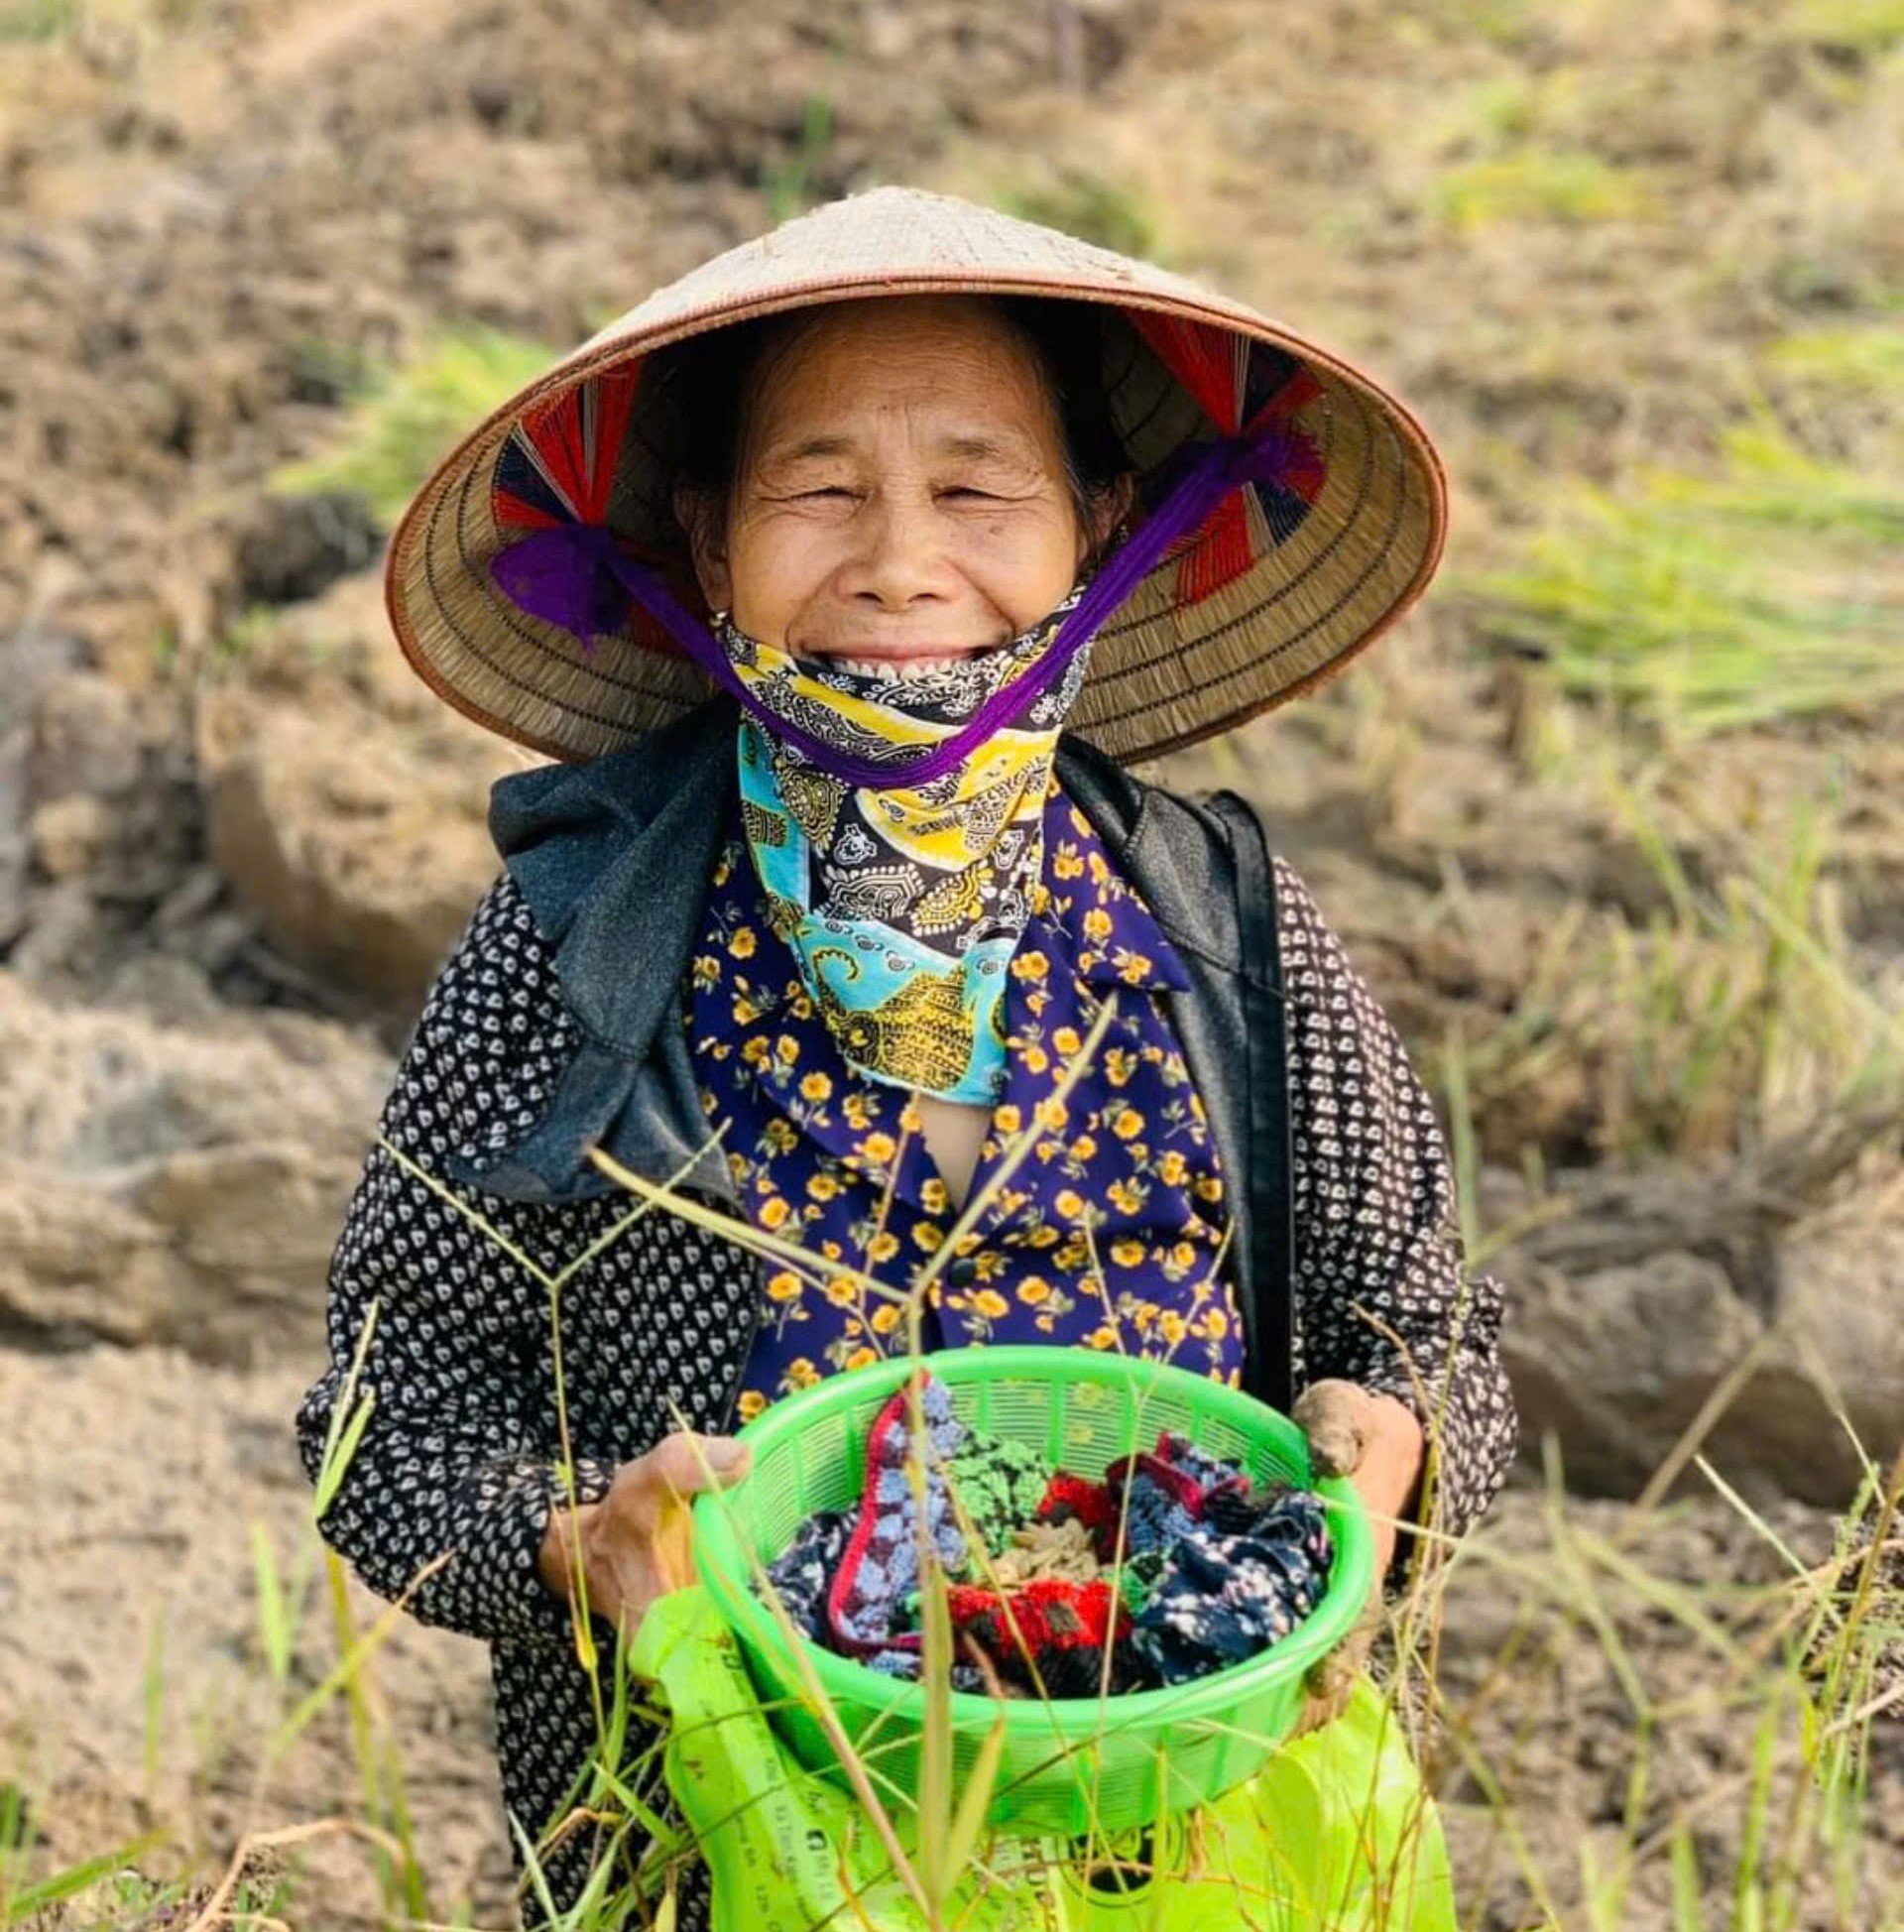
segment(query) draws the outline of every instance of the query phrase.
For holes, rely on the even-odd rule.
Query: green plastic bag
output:
[[[962,1932],[1459,1932],[1439,1817],[1421,1785],[1406,1740],[1366,1676],[1335,1723],[1282,1747],[1250,1780],[1197,1811],[1164,1820],[1142,1848],[1127,1848],[1152,1871],[1128,1880],[1116,1866],[1090,1874],[1062,1861],[1073,1848],[1000,1836],[987,1841],[942,1912]],[[671,1715],[664,1764],[669,1787],[714,1876],[713,1932],[924,1931],[927,1921],[869,1819],[852,1798],[800,1767],[781,1747],[758,1701],[739,1647],[701,1585],[652,1604],[626,1659]],[[908,1859],[916,1850],[908,1817],[894,1813],[893,1828]]]

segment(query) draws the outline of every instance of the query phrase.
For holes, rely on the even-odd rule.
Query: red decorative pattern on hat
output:
[[[605,526],[619,459],[638,387],[639,362],[618,363],[599,375],[574,384],[546,402],[528,410],[518,421],[497,462],[491,505],[498,525],[541,530],[566,522]]]
[[[616,477],[641,379],[641,359],[619,362],[522,414],[497,458],[491,486],[491,511],[498,528],[531,531],[589,529],[606,533],[598,542],[623,541],[606,535]],[[598,572],[591,617],[606,628],[624,629],[639,647],[679,658],[681,649],[661,622],[612,581],[601,581]],[[698,599],[698,589],[663,560],[645,559],[678,579],[678,589],[690,604]],[[577,633],[584,657],[594,654],[594,633],[585,626]]]
[[[1212,423],[1226,435],[1256,432],[1273,423],[1289,419],[1324,392],[1309,368],[1298,364],[1244,422],[1253,362],[1275,353],[1232,328],[1144,310],[1126,311],[1151,350],[1194,399]],[[1195,604],[1246,573],[1256,559],[1242,489],[1227,495],[1204,523],[1165,553],[1179,559],[1175,597],[1179,606]],[[1325,479],[1325,465],[1312,440],[1291,429],[1290,434],[1301,460],[1277,481],[1305,504],[1313,503]]]

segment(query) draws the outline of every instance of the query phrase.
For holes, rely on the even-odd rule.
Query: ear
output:
[[[673,489],[672,504],[675,519],[687,536],[692,565],[710,610],[732,609],[732,581],[727,558],[725,505],[715,494],[680,480]]]
[[[1081,535],[1080,566],[1087,558],[1100,560],[1110,545],[1113,534],[1122,522],[1132,513],[1136,500],[1134,472],[1125,471],[1093,499],[1085,528]]]

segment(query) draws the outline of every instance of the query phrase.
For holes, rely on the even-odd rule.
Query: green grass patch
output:
[[[1796,332],[1773,344],[1763,355],[1768,369],[1822,389],[1880,401],[1895,410],[1900,423],[1904,423],[1904,325],[1879,323]]]
[[[1654,192],[1645,178],[1633,170],[1617,168],[1590,150],[1530,147],[1511,153],[1487,157],[1446,170],[1428,185],[1424,203],[1432,215],[1458,229],[1468,230],[1508,220],[1585,224],[1643,215],[1654,205]]]
[[[41,45],[68,38],[77,31],[82,16],[75,0],[6,0],[0,7],[0,45]]]
[[[416,355],[396,368],[359,370],[349,376],[349,423],[332,448],[273,476],[270,488],[289,495],[346,491],[362,496],[382,523],[392,524],[440,458],[494,408],[544,371],[558,354],[544,344],[486,327],[464,326],[445,330],[426,341]]]
[[[1553,517],[1509,566],[1458,578],[1480,598],[1480,634],[1493,644],[1538,648],[1565,691],[1606,700],[1681,742],[1716,731],[1822,713],[1857,713],[1904,692],[1904,478],[1813,457],[1762,410],[1726,435],[1715,474],[1697,475],[1661,466],[1643,469],[1617,490],[1578,482],[1563,490]]]
[[[1044,181],[1008,187],[1000,197],[1000,206],[1016,217],[1059,230],[1108,249],[1144,259],[1158,259],[1159,237],[1156,223],[1140,196],[1131,188],[1090,171],[1066,167]]]
[[[1779,22],[1778,37],[1866,56],[1883,54],[1904,43],[1904,0],[1803,0]]]
[[[808,210],[822,198],[818,181],[832,148],[835,134],[835,112],[830,96],[813,93],[803,103],[800,130],[792,152],[771,170],[762,184],[770,218],[775,225]]]

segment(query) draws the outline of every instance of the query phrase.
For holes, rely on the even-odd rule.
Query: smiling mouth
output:
[[[836,669],[890,683],[901,682],[909,678],[943,671],[991,653],[1000,646],[989,644],[948,651],[924,651],[898,654],[803,653],[805,663],[818,667]]]

